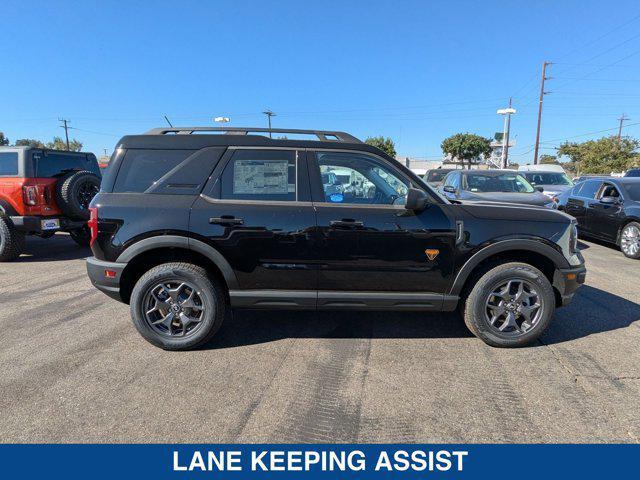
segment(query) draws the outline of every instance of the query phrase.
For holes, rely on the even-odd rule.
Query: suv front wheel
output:
[[[541,271],[528,264],[515,262],[498,265],[482,275],[471,289],[465,301],[463,314],[465,323],[471,332],[489,345],[497,347],[518,347],[528,345],[537,339],[548,327],[555,309],[555,296],[550,282]]]
[[[225,296],[216,281],[211,279],[203,268],[192,264],[175,262],[163,264],[153,268],[143,275],[134,286],[130,303],[131,313],[134,325],[142,336],[151,343],[166,350],[186,350],[196,348],[209,341],[216,333],[222,324],[225,314]]]

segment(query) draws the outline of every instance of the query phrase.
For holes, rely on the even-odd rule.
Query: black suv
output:
[[[94,257],[86,262],[92,284],[113,298],[130,304],[133,321],[143,338],[164,349],[181,350],[200,346],[214,336],[229,309],[312,309],[325,310],[452,311],[459,308],[470,331],[492,346],[511,347],[529,344],[547,328],[556,307],[566,304],[585,278],[584,260],[578,251],[575,223],[565,214],[546,208],[448,201],[408,169],[384,153],[345,133],[299,130],[189,127],[150,130],[147,134],[123,137],[117,146],[98,195],[92,200],[90,225]],[[342,188],[322,180],[332,172],[344,184]]]

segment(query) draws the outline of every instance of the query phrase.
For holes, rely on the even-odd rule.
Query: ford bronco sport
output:
[[[0,261],[12,260],[20,255],[24,247],[25,235],[36,235],[47,238],[51,236],[57,231],[67,231],[79,245],[89,245],[89,232],[86,224],[89,217],[88,205],[99,189],[101,178],[96,158],[92,153],[59,151],[27,147],[0,147]]]
[[[564,213],[537,207],[446,200],[408,169],[378,149],[342,132],[265,129],[187,127],[150,130],[147,134],[123,137],[118,143],[100,191],[91,204],[91,243],[94,256],[86,261],[91,282],[108,295],[130,305],[132,319],[140,334],[155,346],[175,351],[201,346],[215,335],[229,309],[284,309],[422,311],[453,311],[458,307],[470,331],[492,346],[515,347],[531,343],[549,326],[555,308],[567,304],[585,277],[584,260],[577,248],[576,223]],[[334,177],[345,177],[343,188],[336,188]],[[368,188],[348,188],[355,182]]]

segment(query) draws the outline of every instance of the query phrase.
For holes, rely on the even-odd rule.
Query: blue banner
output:
[[[544,479],[552,477],[573,478],[638,478],[636,465],[640,456],[640,445],[404,445],[120,445],[102,445],[0,445],[0,476],[7,479],[22,478],[109,479],[132,478],[223,478],[228,479],[319,478],[359,479],[368,478],[439,478]]]

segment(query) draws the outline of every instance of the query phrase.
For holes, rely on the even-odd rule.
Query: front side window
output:
[[[619,192],[615,186],[611,184],[605,183],[602,188],[600,193],[599,198],[610,197],[618,198],[620,197],[620,193]]]
[[[410,183],[384,162],[367,154],[334,152],[318,152],[316,156],[321,178],[334,178],[338,181],[323,183],[324,201],[334,203],[367,204],[381,205],[404,204]]]
[[[472,174],[467,174],[464,189],[473,192],[482,192],[480,193],[497,192],[530,193],[534,192],[534,188],[529,184],[525,178],[518,174],[507,173],[501,174],[484,174],[475,172]]]
[[[18,152],[2,152],[0,155],[0,176],[13,176],[18,175]]]
[[[221,199],[237,199],[275,201],[296,201],[296,152],[292,150],[237,150],[226,166],[222,175],[221,194]]]

